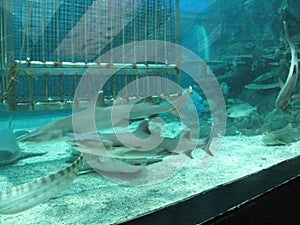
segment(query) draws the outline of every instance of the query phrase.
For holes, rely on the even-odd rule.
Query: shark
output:
[[[21,212],[29,209],[37,205],[50,199],[58,194],[71,184],[76,177],[78,173],[84,162],[82,154],[80,154],[77,160],[69,166],[61,170],[56,173],[46,176],[38,178],[30,182],[19,185],[7,190],[1,191],[0,194],[0,214],[13,214]]]
[[[170,138],[152,134],[149,128],[149,120],[142,120],[134,132],[109,133],[101,134],[98,133],[90,134],[75,135],[75,138],[67,141],[72,147],[84,153],[96,155],[104,157],[110,157],[119,159],[126,158],[150,158],[161,157],[173,154],[184,154],[192,158],[192,151],[197,148],[202,148],[208,155],[213,156],[210,150],[210,146],[211,138],[207,138],[200,140],[194,140],[190,138],[190,131],[185,132],[177,138]]]
[[[161,137],[154,135],[153,137],[161,141],[159,145],[153,149],[147,151],[140,146],[141,143],[132,144],[132,149],[124,145],[115,134],[102,134],[101,139],[103,139],[103,145],[108,148],[108,154],[103,149],[99,149],[98,134],[82,134],[75,139],[67,141],[74,147],[84,151],[80,153],[77,159],[69,166],[53,174],[38,178],[30,182],[0,192],[0,214],[15,214],[32,208],[41,203],[46,201],[55,196],[69,186],[74,180],[79,172],[83,167],[86,157],[94,159],[88,162],[95,162],[95,168],[91,165],[95,169],[105,170],[103,172],[116,172],[135,173],[141,170],[145,166],[141,165],[134,165],[122,163],[122,159],[130,159],[132,161],[140,160],[152,163],[159,162],[165,155],[176,154],[187,154],[191,156],[191,151],[198,147],[205,148],[206,153],[212,155],[209,149],[212,137],[206,140],[198,141],[190,139],[188,133],[181,135],[180,139],[176,139]],[[151,133],[148,127],[148,120],[143,120],[133,134],[140,138],[149,138]],[[121,134],[123,138],[131,134],[125,132]],[[102,163],[99,169],[99,162],[103,162]],[[178,148],[180,151],[173,151]]]
[[[12,118],[9,119],[8,127],[0,131],[0,167],[3,166],[10,165],[17,162],[18,160],[30,157],[45,155],[45,152],[40,153],[36,152],[24,152],[19,146],[15,138],[15,134],[13,133],[12,122]]]
[[[109,129],[127,122],[141,120],[145,118],[152,117],[164,112],[168,112],[180,109],[182,108],[192,92],[192,87],[188,87],[190,88],[177,98],[171,101],[167,101],[163,104],[150,104],[149,102],[145,102],[137,104],[130,104],[107,106],[104,101],[103,92],[100,92],[98,99],[99,99],[97,107],[89,107],[71,115],[53,122],[47,124],[34,130],[28,134],[18,139],[18,141],[27,143],[28,144],[37,144],[56,141],[60,140],[64,140],[69,133],[95,133],[95,127],[91,115],[95,115],[95,121],[97,130]],[[75,120],[76,127],[74,131],[74,122]]]
[[[46,201],[55,196],[69,186],[73,182],[81,168],[83,167],[85,161],[82,153],[80,153],[77,159],[69,166],[57,172],[50,175],[38,178],[30,182],[22,184],[0,192],[0,214],[15,214],[27,210],[36,206],[41,203]],[[30,133],[24,137],[22,137],[24,141],[29,140],[34,142],[47,141],[53,139],[57,139],[63,136],[67,136],[73,132],[72,127],[72,121],[70,117],[66,117],[58,122],[51,123]],[[157,109],[152,110],[153,108],[149,111],[141,108],[139,104],[135,110],[131,119],[143,118],[147,116],[151,116],[162,111],[171,110],[170,104],[169,103],[162,107],[158,106]],[[132,152],[128,148],[118,143],[116,138],[112,136],[106,136],[106,143],[104,140],[104,144],[117,152],[119,152],[119,157],[125,159],[124,150],[127,149],[127,152]],[[189,91],[176,99],[171,104],[177,109],[183,106],[192,90],[190,87]],[[106,162],[104,167],[111,163],[115,164],[118,159],[110,156],[106,158]],[[166,146],[162,145],[160,148],[156,148],[152,154],[160,154]],[[140,170],[140,167],[134,167],[130,165],[128,166],[133,170],[124,172],[136,172]],[[150,159],[150,163],[154,163],[160,161],[160,156],[156,159]],[[140,157],[135,156],[134,160],[144,160],[145,154]],[[142,131],[142,125],[136,132],[145,135]],[[118,166],[119,169],[124,169],[123,164]],[[135,148],[140,149],[139,145],[134,145]],[[86,155],[94,157],[91,153]],[[93,146],[87,146],[87,148],[93,148]],[[50,131],[50,135],[46,133]],[[88,143],[94,143],[89,141]],[[123,109],[121,106],[120,110]]]
[[[287,29],[287,25],[285,21],[283,21],[283,25],[286,39],[288,43],[291,50],[291,63],[288,76],[285,83],[283,83],[280,79],[279,82],[281,87],[282,87],[276,99],[275,103],[277,108],[284,109],[286,108],[289,103],[290,99],[293,97],[298,78],[299,69],[298,66],[298,61],[297,52],[294,44],[291,40]]]

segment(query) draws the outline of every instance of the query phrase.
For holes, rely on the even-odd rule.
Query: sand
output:
[[[138,216],[155,209],[160,208],[219,185],[224,184],[271,166],[287,159],[300,155],[300,141],[287,146],[265,146],[262,142],[262,135],[249,137],[240,135],[225,137],[221,148],[211,164],[203,170],[199,169],[205,154],[201,149],[196,149],[193,154],[194,158],[189,160],[183,168],[175,170],[175,174],[157,183],[149,185],[122,185],[96,173],[90,173],[78,176],[72,184],[58,196],[29,210],[13,215],[0,215],[0,224],[10,225],[49,224],[115,224]],[[21,146],[27,151],[47,151],[46,155],[33,158],[25,159],[10,167],[1,168],[0,179],[0,186],[2,190],[28,181],[34,178],[53,173],[69,165],[64,161],[70,154],[70,148],[65,142],[58,142],[54,144],[38,146]],[[156,181],[168,168],[162,165],[154,169],[149,173],[143,171],[142,175],[150,176],[149,180]]]

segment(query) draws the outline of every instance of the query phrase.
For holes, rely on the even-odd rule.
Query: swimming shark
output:
[[[30,182],[16,186],[10,189],[6,190],[0,192],[0,214],[13,214],[21,212],[31,208],[55,196],[62,191],[72,183],[79,171],[83,164],[83,158],[82,153],[75,162],[69,166],[51,175],[38,178]]]
[[[66,117],[47,124],[18,139],[19,142],[34,143],[38,144],[44,142],[51,142],[63,139],[70,133],[95,133],[95,127],[91,115],[95,115],[95,121],[97,130],[107,129],[118,126],[125,122],[132,121],[141,120],[145,118],[152,117],[161,113],[182,109],[182,108],[192,92],[192,88],[190,88],[177,98],[171,101],[168,101],[163,104],[150,104],[149,102],[145,102],[137,104],[129,104],[108,106],[104,105],[104,99],[103,92],[99,93],[100,103],[97,107],[90,107]],[[76,125],[75,130],[73,125]]]
[[[283,21],[283,25],[286,38],[287,41],[291,50],[291,63],[288,76],[285,83],[284,83],[280,80],[279,80],[281,88],[282,87],[276,99],[275,103],[277,108],[283,109],[286,108],[291,98],[292,97],[293,97],[298,78],[298,74],[299,70],[298,65],[298,61],[297,52],[294,44],[291,40],[288,32],[286,23],[287,22]]]
[[[101,134],[96,133],[92,134],[75,135],[75,138],[66,142],[72,146],[82,152],[100,156],[121,158],[122,157],[145,157],[161,155],[165,154],[167,152],[170,154],[185,154],[190,157],[192,157],[192,151],[197,148],[203,148],[206,153],[212,156],[214,156],[209,149],[209,139],[196,140],[190,139],[190,131],[186,132],[179,137],[175,138],[170,138],[152,134],[149,128],[149,121],[144,119],[138,126],[134,132],[109,133]]]
[[[118,139],[111,134],[102,136],[107,142],[108,147],[115,150],[115,153],[110,153],[108,158],[104,150],[100,151],[95,136],[91,135],[83,135],[82,139],[78,138],[75,143],[75,140],[67,142],[77,147],[80,146],[90,150],[84,152],[85,156],[92,157],[95,164],[96,169],[100,169],[106,172],[118,172],[133,173],[137,172],[143,168],[143,166],[135,166],[128,164],[125,166],[118,160],[123,157],[134,156],[138,159],[142,157],[157,156],[157,160],[160,161],[160,156],[166,153],[161,151],[168,150],[171,154],[178,142],[180,151],[174,152],[177,154],[185,153],[201,146],[202,147],[206,144],[209,150],[210,140],[209,143],[194,141],[188,138],[186,134],[182,137],[182,142],[168,138],[164,138],[162,142],[154,150],[146,151],[136,151],[142,149],[136,145],[132,145],[134,149],[128,149],[124,154],[125,146],[118,147],[120,144]],[[11,214],[18,213],[31,208],[41,203],[46,201],[55,196],[62,191],[72,183],[79,171],[83,167],[84,161],[83,155],[81,152],[76,161],[66,168],[48,176],[38,178],[30,182],[0,192],[0,214]],[[140,125],[134,133],[140,138],[144,137],[149,138],[148,122],[145,120]],[[119,159],[111,156],[113,155],[119,157]],[[134,150],[134,154],[130,153]],[[211,154],[207,150],[206,153]],[[102,156],[98,154],[102,152]],[[101,158],[104,154],[105,158]],[[104,163],[99,164],[100,161]],[[81,151],[84,148],[80,148]]]
[[[121,163],[119,159],[130,157],[137,159],[146,158],[150,156],[155,156],[149,158],[156,159],[150,163],[158,162],[165,153],[164,149],[175,154],[182,154],[180,153],[191,155],[191,151],[198,147],[203,147],[206,145],[206,152],[211,155],[209,149],[212,137],[212,135],[207,141],[195,141],[190,139],[186,133],[181,137],[182,141],[174,140],[170,138],[163,138],[162,142],[154,149],[147,151],[135,151],[143,149],[137,144],[133,144],[133,149],[128,149],[128,147],[124,147],[114,135],[110,134],[102,134],[101,138],[105,140],[104,145],[107,145],[109,151],[113,150],[109,155],[102,150],[99,150],[98,136],[88,134],[80,136],[73,140],[69,140],[68,143],[75,147],[81,147],[80,150],[84,150],[85,157],[89,156],[93,158],[93,162],[96,162],[95,169],[99,169],[104,170],[104,172],[124,172],[133,173],[137,172],[143,168],[143,166],[135,166],[128,164]],[[23,184],[4,191],[0,192],[0,214],[11,214],[18,213],[31,208],[41,203],[46,201],[55,196],[73,182],[80,169],[82,168],[85,161],[82,153],[81,152],[74,163],[68,167],[48,176],[38,178],[28,183]],[[150,132],[148,128],[148,121],[144,120],[133,133],[140,138],[149,138]],[[173,152],[176,146],[178,147],[179,151]],[[99,161],[103,162],[99,168]],[[121,134],[125,136],[130,134]],[[102,156],[106,157],[103,160]],[[155,136],[154,136],[154,138],[160,138]]]
[[[0,167],[3,166],[12,164],[16,162],[21,159],[36,156],[40,156],[45,154],[45,152],[38,153],[30,152],[23,152],[21,148],[19,146],[15,138],[15,136],[13,132],[12,124],[12,120],[10,117],[8,125],[8,128],[4,129],[0,131]]]

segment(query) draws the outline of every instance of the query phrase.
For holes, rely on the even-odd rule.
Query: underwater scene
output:
[[[0,224],[131,224],[131,220],[144,216],[197,195],[258,173],[286,161],[300,156],[300,83],[298,78],[300,43],[300,0],[64,0],[0,0]],[[166,217],[162,224],[188,224]]]

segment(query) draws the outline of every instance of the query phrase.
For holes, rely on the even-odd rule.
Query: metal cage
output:
[[[143,76],[161,76],[179,83],[180,76],[176,67],[176,46],[168,43],[179,43],[179,0],[68,0],[64,1],[58,0],[15,0],[11,1],[2,0],[0,20],[1,49],[1,94],[5,94],[9,88],[11,79],[17,79],[14,89],[18,102],[33,106],[35,102],[44,102],[72,100],[78,82],[83,74],[103,76],[105,94],[115,97],[120,89],[129,82]],[[157,95],[163,94],[167,95],[178,93],[174,88],[162,87],[157,89]],[[132,90],[128,90],[126,98],[139,95]],[[108,79],[109,70],[115,70],[114,75]]]

